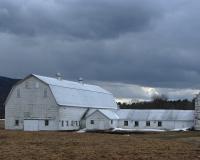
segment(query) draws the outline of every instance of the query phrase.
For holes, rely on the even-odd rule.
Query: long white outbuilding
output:
[[[192,110],[142,110],[124,109],[120,109],[116,111],[110,111],[108,114],[108,111],[101,109],[97,111],[96,111],[89,115],[86,119],[86,125],[87,129],[92,130],[101,130],[118,128],[125,129],[132,129],[137,130],[148,129],[169,130],[171,130],[191,128],[194,126],[194,111]]]
[[[56,130],[77,130],[85,128],[88,130],[105,130],[117,128],[128,129],[158,129],[169,130],[194,127],[194,116],[195,114],[193,110],[188,111],[186,110],[134,110],[118,109],[117,105],[113,96],[111,93],[96,85],[90,85],[80,82],[75,82],[64,80],[60,76],[55,78],[46,77],[32,74],[20,81],[13,87],[5,103],[5,128],[8,129],[24,130],[29,131]]]

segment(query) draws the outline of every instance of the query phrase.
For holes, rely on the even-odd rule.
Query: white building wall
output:
[[[59,130],[76,130],[80,129],[81,119],[86,111],[87,111],[87,108],[71,107],[60,107],[59,110]]]
[[[22,130],[23,128],[23,120],[26,119],[33,119],[38,118],[45,119],[51,119],[55,121],[54,123],[58,123],[58,107],[52,94],[51,91],[48,86],[36,78],[34,77],[30,77],[21,83],[15,86],[12,90],[7,100],[5,108],[5,128],[8,129],[18,129]],[[53,128],[49,128],[47,129],[54,130],[58,130],[57,125],[53,125]],[[17,127],[15,124],[15,120],[19,120],[19,124]],[[20,96],[18,98],[18,93],[16,92],[20,92]],[[44,95],[44,92],[46,92],[47,96]]]
[[[158,120],[152,121],[150,121],[150,126],[146,126],[146,121],[138,121],[139,125],[140,126],[135,126],[135,121],[133,120],[119,120],[118,123],[118,128],[129,129],[155,129],[168,130],[179,129],[188,128],[192,128],[194,124],[194,122],[192,121],[160,121],[162,124],[162,126],[158,126]],[[124,121],[128,121],[128,126],[124,126]]]
[[[49,125],[47,126],[45,126],[45,120],[39,120],[39,130],[42,131],[51,131],[57,129],[57,122],[54,120],[49,120]]]
[[[194,121],[175,121],[175,129],[184,128],[190,128],[194,127]]]
[[[195,118],[194,122],[195,126],[194,125],[195,130],[200,130],[200,94],[198,94],[195,100]]]
[[[88,117],[86,119],[86,128],[89,130],[106,130],[114,128],[116,128],[118,123],[118,120],[112,120],[112,124],[111,125],[111,120],[109,119],[101,113],[98,111],[95,112]],[[94,122],[94,124],[91,124],[91,120],[95,121]]]

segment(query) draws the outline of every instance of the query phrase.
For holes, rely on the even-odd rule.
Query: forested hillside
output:
[[[7,96],[10,91],[12,87],[18,80],[19,79],[13,79],[5,77],[1,77],[0,75],[0,119],[3,118],[4,118],[5,111],[4,104],[5,101]]]

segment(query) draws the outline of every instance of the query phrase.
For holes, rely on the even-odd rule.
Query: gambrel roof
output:
[[[120,109],[119,111],[118,109],[116,113],[119,117],[119,119],[129,120],[142,121],[148,121],[157,120],[170,121],[174,120],[175,121],[190,121],[194,120],[194,110],[149,110],[127,109]]]
[[[33,74],[32,76],[33,76],[37,78],[45,83],[49,86],[56,101],[58,105],[65,106],[79,107],[94,108],[104,108],[117,109],[117,105],[113,96],[111,93],[98,86],[94,85],[92,85],[76,82],[64,80],[60,80],[56,78],[53,78],[41,76]]]

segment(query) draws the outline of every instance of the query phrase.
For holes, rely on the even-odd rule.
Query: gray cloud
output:
[[[133,1],[129,0],[125,3],[122,1],[118,0],[114,2],[110,0],[106,1],[106,0],[99,1],[89,0],[84,1],[78,0],[70,0],[66,1],[62,0],[56,1],[52,0],[42,1],[41,0],[37,1],[32,0],[28,1],[21,0],[17,1],[5,0],[0,1],[0,19],[1,23],[0,28],[1,31],[11,33],[25,35],[30,36],[47,35],[57,35],[62,36],[65,38],[92,39],[96,39],[115,38],[121,35],[126,33],[140,31],[144,30],[148,28],[152,20],[159,16],[159,9],[155,7],[151,7],[152,1],[151,3],[144,0],[137,0]]]
[[[199,1],[176,0],[172,2],[141,0],[129,0],[125,1],[115,0],[104,0],[100,1],[94,0],[44,0],[0,0],[0,71],[1,75],[13,77],[22,77],[30,73],[36,73],[44,75],[51,76],[58,72],[63,73],[66,79],[76,80],[80,75],[89,81],[104,81],[115,84],[124,84],[124,89],[115,89],[117,85],[113,85],[113,91],[117,97],[142,97],[148,99],[148,95],[144,96],[144,91],[137,87],[127,87],[126,84],[134,84],[142,86],[155,87],[160,94],[161,88],[165,88],[162,92],[169,92],[168,88],[175,89],[180,92],[171,94],[175,97],[183,97],[190,94],[181,94],[181,88],[188,88],[196,90],[200,87],[200,65],[199,61],[200,57],[199,50],[200,32],[199,34],[200,23],[198,15],[200,14],[198,7],[200,3]]]

